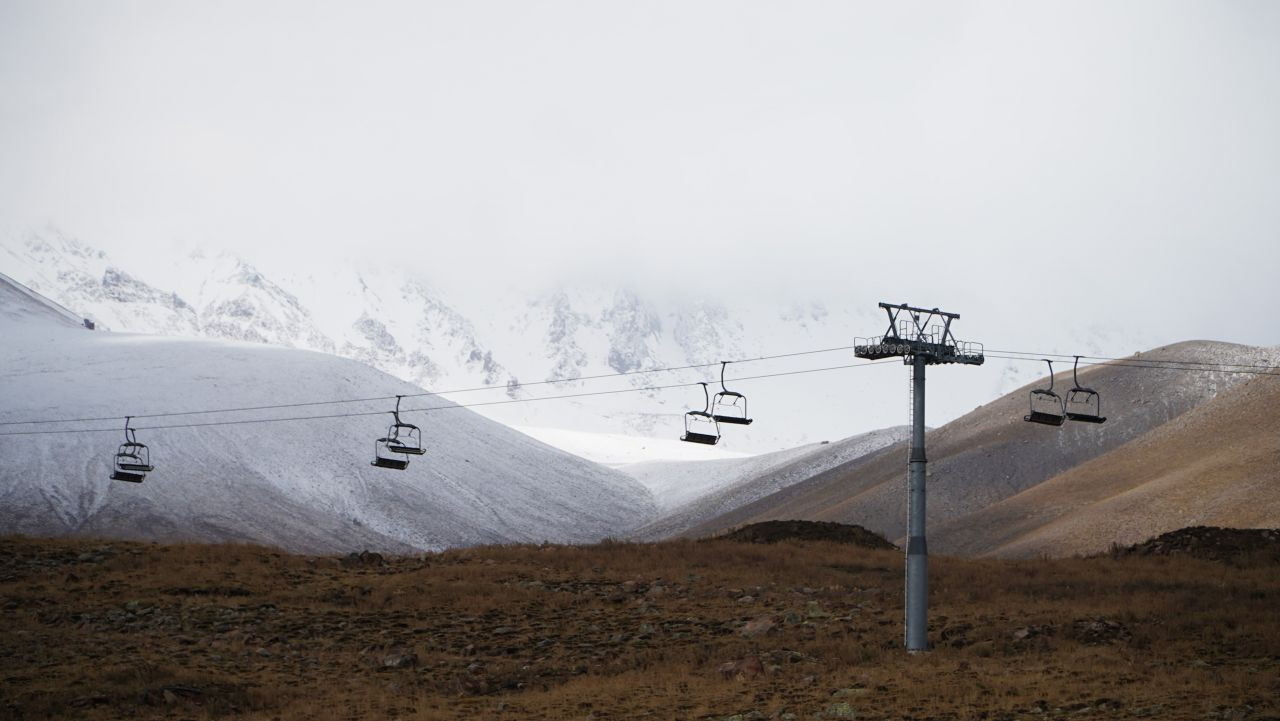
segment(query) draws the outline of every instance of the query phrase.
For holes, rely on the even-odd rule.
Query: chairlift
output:
[[[410,455],[422,455],[426,452],[422,445],[420,428],[415,425],[402,422],[399,415],[400,402],[403,396],[397,396],[396,408],[393,412],[394,422],[388,429],[387,437],[390,450],[395,453]]]
[[[386,437],[375,440],[375,457],[371,464],[372,466],[399,470],[405,470],[409,464],[409,460],[403,456],[397,457],[399,455],[397,451],[393,450],[392,439]]]
[[[680,440],[687,442],[711,445],[717,444],[720,439],[719,423],[714,415],[710,412],[711,400],[707,387],[708,383],[699,383],[703,387],[706,404],[703,411],[689,411],[684,415],[685,431]]]
[[[721,380],[722,391],[717,393],[711,403],[711,412],[716,422],[737,425],[748,425],[752,423],[752,419],[748,417],[746,397],[739,393],[727,390],[725,383],[725,371],[728,361],[722,361]]]
[[[1073,367],[1073,378],[1074,386],[1067,394],[1065,406],[1067,420],[1098,424],[1106,422],[1106,417],[1101,415],[1100,402],[1100,394],[1093,389],[1082,387],[1078,380],[1078,364],[1081,356],[1075,356],[1075,363]]]
[[[394,421],[387,431],[386,435],[375,441],[375,456],[371,466],[405,471],[409,464],[408,455],[421,455],[426,453],[421,444],[421,431],[417,426],[403,422],[399,415],[401,396],[397,396],[396,408],[393,412]]]
[[[113,471],[110,477],[113,480],[135,483],[141,483],[145,478],[147,473],[155,470],[149,459],[149,450],[146,445],[137,442],[135,430],[130,427],[131,417],[126,417],[125,432],[125,442],[119,446],[113,460]]]
[[[1054,426],[1061,426],[1067,418],[1065,400],[1053,391],[1054,381],[1052,362],[1047,359],[1043,359],[1049,366],[1049,389],[1035,389],[1030,392],[1029,403],[1029,414],[1024,417],[1024,421]]]

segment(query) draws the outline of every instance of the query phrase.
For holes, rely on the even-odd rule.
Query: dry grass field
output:
[[[348,720],[361,719],[1043,719],[1047,718],[1280,719],[1280,574],[1273,554],[1223,562],[1184,556],[1140,556],[1034,561],[932,559],[932,652],[911,657],[901,650],[901,554],[818,541],[755,544],[726,541],[478,548],[366,563],[288,555],[265,548],[6,538],[0,549],[0,718]]]

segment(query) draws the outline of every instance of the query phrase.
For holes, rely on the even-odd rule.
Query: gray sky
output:
[[[537,278],[590,272],[634,282],[704,283],[714,268],[774,293],[945,305],[963,310],[970,330],[1015,338],[1021,324],[1154,326],[1156,339],[1199,337],[1277,344],[1280,322],[1249,307],[1280,307],[1280,2],[687,2],[152,2],[0,0],[0,224],[9,229],[51,223],[128,261],[153,248],[224,247],[258,259],[404,251],[435,276],[461,283],[501,282],[516,271]]]

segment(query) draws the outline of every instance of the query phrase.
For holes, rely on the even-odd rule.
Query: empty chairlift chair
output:
[[[710,412],[717,423],[737,425],[750,425],[752,421],[748,414],[746,397],[739,393],[727,390],[725,383],[725,371],[728,361],[722,361],[721,380],[722,391],[718,392],[712,400]]]
[[[426,452],[421,443],[421,431],[417,426],[403,422],[399,415],[401,396],[397,396],[396,408],[393,412],[394,421],[387,431],[386,435],[375,441],[375,457],[371,464],[376,467],[403,470],[407,469],[409,462],[408,455],[422,455]]]
[[[1067,394],[1065,406],[1066,418],[1072,421],[1100,424],[1106,422],[1106,417],[1101,415],[1100,400],[1100,394],[1093,389],[1082,387],[1078,380],[1078,363],[1081,356],[1075,356],[1075,364],[1073,368],[1073,378],[1074,386]]]
[[[125,442],[119,446],[113,460],[113,471],[110,477],[114,480],[135,483],[141,483],[145,478],[147,474],[155,469],[150,460],[148,447],[144,444],[137,442],[136,433],[130,426],[131,417],[126,417],[125,434]]]
[[[1066,405],[1064,399],[1053,391],[1054,377],[1051,361],[1044,359],[1049,366],[1049,389],[1035,389],[1030,392],[1029,403],[1029,414],[1024,417],[1024,421],[1054,426],[1061,426],[1066,419]]]
[[[409,463],[408,459],[392,450],[391,438],[383,437],[375,440],[375,457],[371,464],[376,467],[403,470],[407,469]]]
[[[690,411],[686,413],[684,419],[685,431],[680,440],[687,442],[710,445],[716,445],[720,438],[719,425],[714,415],[710,412],[711,404],[707,383],[699,383],[703,387],[706,403],[703,411]]]

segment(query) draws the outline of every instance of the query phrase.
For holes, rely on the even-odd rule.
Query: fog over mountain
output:
[[[1280,304],[1280,210],[1280,7],[1266,2],[905,3],[735,2],[421,4],[245,3],[93,4],[17,0],[0,6],[0,223],[8,248],[60,233],[100,250],[161,307],[167,294],[183,300],[162,322],[217,337],[278,339],[356,357],[429,385],[532,379],[839,345],[880,330],[875,302],[908,302],[962,313],[956,334],[995,349],[1116,355],[1196,337],[1265,346],[1280,343],[1280,325],[1262,311]],[[758,385],[764,426],[740,437],[743,451],[845,436],[905,421],[901,374],[871,369],[875,382],[793,380]],[[931,374],[929,423],[938,426],[1042,371],[995,362],[983,369],[945,369]],[[660,393],[647,408],[662,415],[645,429],[639,406],[592,408],[602,429],[672,436],[665,426],[697,399]],[[559,417],[495,409],[509,423],[566,427]],[[247,323],[240,311],[272,305],[275,328]],[[120,328],[154,319],[120,316]]]

